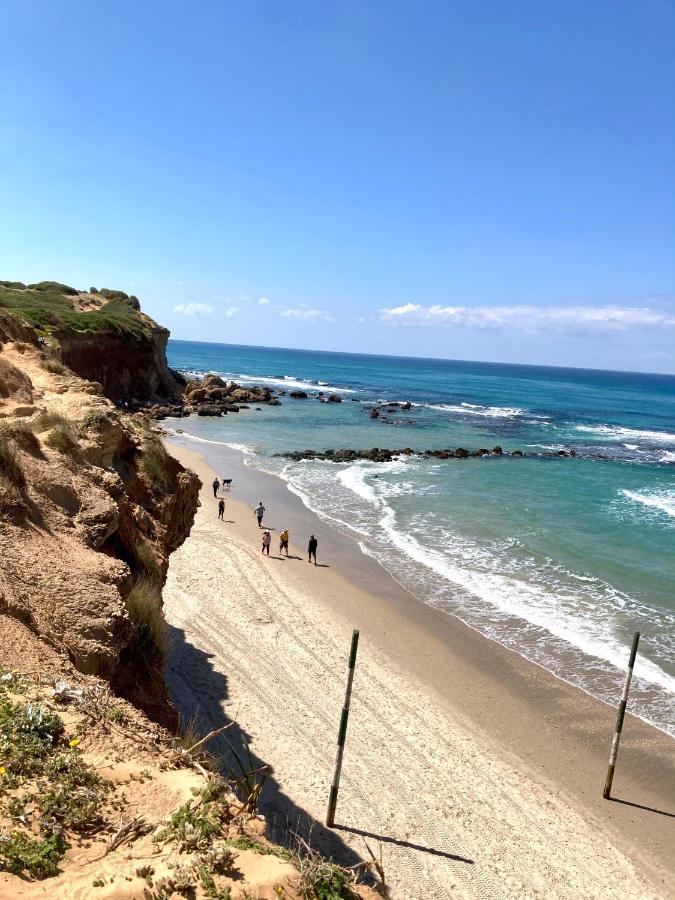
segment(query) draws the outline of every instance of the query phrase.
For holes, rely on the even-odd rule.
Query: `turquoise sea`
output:
[[[349,536],[421,602],[431,603],[605,701],[615,703],[634,630],[643,633],[630,706],[640,716],[675,736],[675,376],[332,353],[169,341],[169,365],[193,376],[212,372],[244,384],[264,384],[287,390],[300,388],[315,396],[218,418],[193,417],[164,423],[170,428],[180,427],[196,443],[209,441],[211,456],[220,444],[240,450],[248,465],[278,475],[325,523]],[[531,453],[575,449],[577,458],[485,458],[441,461],[408,456],[390,463],[289,462],[272,454],[289,450],[356,448],[491,448],[496,445]],[[388,414],[389,422],[370,418],[363,404],[378,400],[411,402],[412,409]],[[315,395],[320,391],[340,394],[343,403],[321,403]]]

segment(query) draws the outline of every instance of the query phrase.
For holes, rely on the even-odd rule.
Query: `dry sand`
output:
[[[203,478],[202,506],[188,541],[172,557],[164,596],[171,643],[168,671],[169,686],[185,719],[196,713],[201,725],[217,725],[235,717],[258,758],[273,767],[264,810],[272,822],[313,831],[313,840],[349,864],[368,857],[365,842],[381,857],[394,900],[441,900],[448,897],[637,898],[674,896],[675,788],[672,739],[630,717],[623,762],[633,774],[616,778],[620,791],[642,807],[599,799],[614,712],[451,619],[415,601],[387,602],[344,579],[335,568],[308,566],[304,547],[291,546],[291,560],[278,558],[276,533],[270,560],[260,557],[259,534],[250,504],[228,497],[224,522],[218,522],[211,484],[213,472],[199,456],[172,442],[168,449]],[[361,628],[361,639],[335,832],[321,828],[333,765],[352,626]],[[317,521],[306,512],[308,533]]]

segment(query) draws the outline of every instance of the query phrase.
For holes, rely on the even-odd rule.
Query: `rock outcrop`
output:
[[[505,454],[500,445],[491,449],[481,448],[471,451],[464,448],[415,450],[409,447],[398,449],[375,448],[363,449],[343,449],[319,451],[312,450],[292,451],[274,455],[296,461],[305,460],[321,460],[333,462],[350,462],[358,460],[366,460],[376,462],[389,462],[402,456],[416,456],[443,460],[509,456],[514,457],[574,457],[578,454],[573,450],[568,451],[564,450],[526,454],[517,448]]]

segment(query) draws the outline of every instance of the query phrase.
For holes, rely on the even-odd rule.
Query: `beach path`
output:
[[[362,630],[335,831],[328,832],[320,826],[325,814],[344,690],[351,628],[360,624],[348,621],[316,599],[336,573],[308,566],[304,559],[262,559],[248,508],[229,500],[226,526],[216,520],[205,497],[191,536],[172,557],[164,606],[170,627],[169,686],[184,717],[196,710],[202,728],[236,718],[258,758],[273,768],[264,811],[271,822],[292,827],[349,862],[368,857],[365,842],[382,862],[393,900],[443,900],[448,897],[579,898],[616,897],[644,898],[661,896],[599,829],[559,796],[552,785],[513,765],[499,747],[473,733],[465,721],[451,716],[411,675],[369,643],[368,634]]]

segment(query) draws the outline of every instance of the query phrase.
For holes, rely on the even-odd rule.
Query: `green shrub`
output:
[[[55,756],[49,762],[44,772],[52,783],[49,790],[41,794],[38,804],[41,813],[45,819],[76,831],[87,831],[100,822],[104,795],[112,787],[111,783],[103,779],[93,770],[87,767],[81,760],[77,752],[72,751]]]
[[[353,873],[326,859],[314,851],[307,849],[307,851],[295,859],[299,869],[298,888],[301,897],[311,900],[358,900],[358,896],[352,888],[354,881]]]
[[[29,284],[27,288],[34,290],[44,292],[54,292],[66,295],[78,295],[78,290],[70,286],[60,283],[52,281],[43,281],[38,283]]]
[[[129,295],[122,291],[118,290],[114,290],[103,288],[98,291],[98,294],[109,300],[129,300]]]
[[[42,368],[51,373],[60,375],[67,374],[69,370],[60,361],[53,359],[48,359],[41,362],[40,364]]]
[[[169,825],[157,835],[160,840],[179,842],[181,849],[194,850],[208,847],[210,840],[214,834],[218,833],[220,829],[219,823],[199,810],[193,808],[190,800],[171,816]]]
[[[21,354],[25,353],[29,346],[27,343],[20,341],[14,341],[14,349]]]
[[[44,441],[47,446],[62,453],[68,453],[74,449],[77,445],[77,440],[72,428],[68,425],[56,425],[49,432]]]
[[[39,841],[35,841],[22,834],[15,832],[10,837],[0,836],[0,869],[19,876],[24,872],[36,879],[44,879],[58,874],[58,863],[66,851],[68,846],[62,835],[51,835]]]
[[[0,757],[9,776],[23,776],[42,772],[44,761],[64,732],[63,724],[58,716],[39,703],[30,702],[23,706],[0,698]]]
[[[111,424],[111,420],[107,413],[101,410],[90,410],[83,418],[80,424],[82,430],[102,431],[106,427]]]
[[[163,655],[166,647],[166,637],[165,624],[162,611],[161,590],[156,580],[142,575],[136,581],[126,600],[127,609],[136,630],[137,640],[141,649],[155,650]]]
[[[21,282],[14,281],[0,280],[0,286],[2,286],[14,289],[26,289],[27,285]]]

